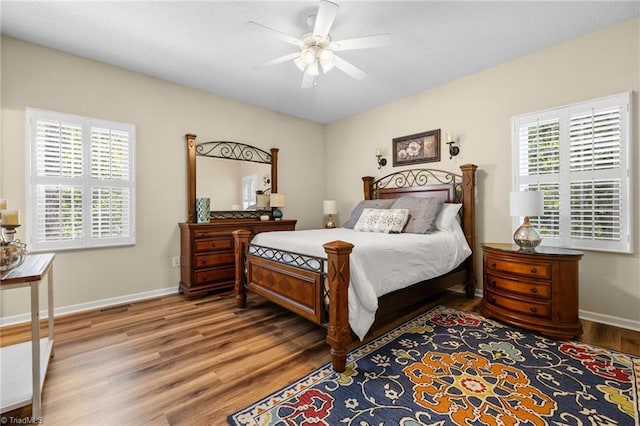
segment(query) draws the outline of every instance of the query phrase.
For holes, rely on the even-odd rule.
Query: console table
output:
[[[41,417],[41,394],[50,358],[54,355],[53,261],[55,254],[32,254],[27,256],[23,264],[16,268],[0,273],[0,291],[16,288],[30,287],[31,303],[31,341],[0,348],[1,372],[1,401],[0,412],[6,412],[31,404],[32,408],[32,417],[37,418]],[[46,276],[48,287],[48,337],[40,339],[39,302],[39,284]]]

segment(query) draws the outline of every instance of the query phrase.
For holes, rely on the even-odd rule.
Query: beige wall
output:
[[[25,211],[25,107],[29,106],[135,124],[137,132],[137,244],[133,247],[58,252],[55,262],[55,305],[61,307],[174,287],[179,279],[178,268],[171,268],[171,257],[179,255],[178,222],[186,220],[186,152],[184,134],[190,132],[198,135],[198,140],[232,140],[252,144],[268,151],[272,147],[279,147],[279,191],[288,194],[284,216],[299,219],[299,228],[319,227],[322,223],[321,211],[324,179],[323,148],[324,129],[321,125],[173,84],[154,78],[9,38],[2,37],[2,121],[0,153],[0,197],[9,199],[12,207]],[[4,317],[29,312],[28,293],[22,290],[2,291],[0,316]],[[23,226],[17,236],[25,240],[26,230]],[[303,164],[302,157],[315,159]]]
[[[512,116],[628,91],[634,91],[633,162],[635,166],[634,184],[636,197],[634,202],[635,254],[627,255],[586,252],[580,267],[580,309],[592,313],[601,320],[607,320],[607,316],[619,317],[640,327],[640,245],[638,236],[640,211],[638,204],[640,149],[638,145],[638,91],[640,83],[640,19],[635,19],[532,54],[473,75],[326,126],[326,197],[338,199],[341,224],[362,195],[360,177],[366,175],[381,176],[392,172],[390,153],[392,138],[440,128],[443,134],[453,132],[460,137],[461,154],[450,161],[443,143],[442,162],[428,165],[449,170],[457,169],[460,164],[473,163],[479,165],[477,200],[478,242],[510,242],[512,233],[508,205],[508,196],[511,189],[511,144],[510,129]],[[374,156],[376,147],[382,147],[390,163],[378,171]],[[481,280],[481,264],[477,274]]]
[[[184,133],[193,132],[206,139],[228,139],[254,144],[264,149],[280,147],[280,191],[288,194],[285,215],[299,219],[299,229],[318,227],[322,224],[321,199],[334,197],[339,203],[338,223],[343,223],[362,195],[362,175],[382,176],[393,171],[389,155],[392,138],[432,129],[458,134],[462,153],[451,161],[443,148],[442,161],[432,166],[454,170],[461,164],[472,162],[478,165],[478,241],[511,241],[511,221],[507,209],[511,180],[510,120],[512,116],[630,90],[634,91],[634,165],[640,168],[640,149],[638,145],[638,91],[640,83],[640,20],[635,19],[539,52],[327,126],[323,126],[95,62],[8,38],[2,38],[2,123],[0,151],[0,198],[9,198],[13,206],[24,210],[24,107],[30,106],[133,123],[137,125],[138,241],[136,247],[92,250],[58,253],[55,265],[56,306],[65,306],[172,287],[178,283],[178,270],[171,267],[171,257],[179,254],[177,222],[186,219]],[[580,309],[604,321],[614,317],[635,326],[640,325],[640,243],[638,237],[640,210],[637,196],[634,202],[636,254],[626,255],[587,252],[581,264]],[[15,291],[2,293],[0,317],[28,312],[27,294]],[[376,147],[383,148],[390,164],[378,171],[374,155]],[[634,176],[635,193],[640,186],[637,170]]]

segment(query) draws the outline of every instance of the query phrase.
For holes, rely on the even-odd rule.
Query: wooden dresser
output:
[[[180,259],[181,269],[180,292],[189,298],[200,297],[214,290],[233,287],[235,276],[234,245],[232,232],[239,229],[245,229],[251,232],[252,236],[260,232],[294,230],[297,220],[263,221],[252,219],[221,219],[205,223],[180,223],[181,255]]]
[[[549,247],[537,247],[535,252],[524,252],[517,245],[492,243],[483,245],[483,291],[482,314],[512,325],[535,331],[553,338],[562,339],[569,339],[582,334],[582,327],[578,315],[579,291],[579,277],[578,266],[583,253],[578,251]]]

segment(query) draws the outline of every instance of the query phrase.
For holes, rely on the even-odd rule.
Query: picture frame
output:
[[[392,141],[393,167],[421,163],[436,162],[440,162],[440,148],[441,130],[437,129],[416,134],[395,138]]]

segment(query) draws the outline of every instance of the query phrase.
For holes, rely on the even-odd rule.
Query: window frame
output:
[[[632,142],[633,140],[631,91],[590,100],[541,111],[524,114],[512,117],[512,191],[519,191],[527,185],[531,185],[530,189],[535,189],[537,185],[548,185],[559,183],[559,238],[542,234],[542,245],[606,252],[633,253],[633,182],[632,178],[633,160]],[[620,179],[620,238],[616,240],[581,239],[573,237],[571,233],[571,184],[582,182],[579,176],[588,177],[594,181],[605,176],[612,176]],[[570,169],[570,151],[571,147],[570,130],[571,119],[589,109],[595,111],[620,106],[620,140],[619,167],[602,170],[574,171]],[[559,120],[559,173],[520,175],[520,128],[530,123],[546,121],[554,118]],[[522,218],[513,217],[513,232],[522,224]],[[549,221],[549,216],[545,214],[544,219],[532,220],[535,226],[543,220]],[[545,203],[549,200],[545,196]]]
[[[26,174],[27,239],[30,252],[75,250],[108,247],[131,246],[136,244],[136,128],[134,124],[124,123],[36,108],[28,107],[25,109],[26,143]],[[71,123],[82,128],[82,173],[80,177],[73,178],[57,176],[37,176],[37,134],[38,120],[48,120]],[[82,188],[82,238],[40,241],[38,237],[38,190],[38,185],[47,185],[63,187],[73,185]],[[92,128],[98,128],[126,132],[128,136],[128,179],[100,179],[92,176]],[[129,191],[128,206],[124,211],[128,213],[128,236],[111,238],[93,238],[92,216],[92,188],[100,188],[115,189],[123,188]]]

